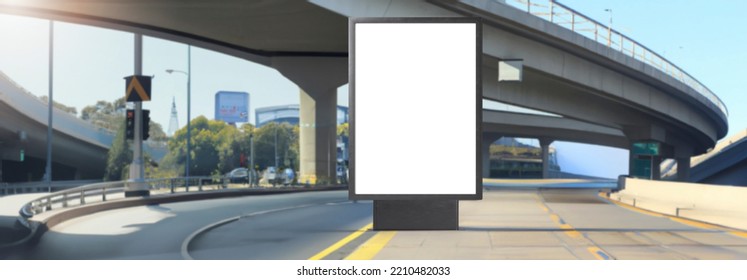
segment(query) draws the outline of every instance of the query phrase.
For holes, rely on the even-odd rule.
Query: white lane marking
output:
[[[259,211],[232,217],[207,225],[197,230],[191,234],[182,242],[181,249],[181,255],[183,259],[188,260],[194,260],[189,253],[188,250],[189,245],[194,238],[203,233],[213,228],[236,221],[242,218],[247,218],[277,212],[297,209],[315,206],[328,205],[337,205],[346,203],[344,202],[338,202],[336,203],[327,203],[307,204],[295,206],[281,208],[268,210]]]

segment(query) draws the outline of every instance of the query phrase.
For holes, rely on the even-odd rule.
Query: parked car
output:
[[[283,185],[287,186],[293,184],[295,177],[295,172],[290,168],[286,168],[283,172],[281,178],[282,176],[282,180]]]
[[[248,183],[248,169],[246,168],[236,168],[226,174],[226,177],[230,179],[228,180],[232,183]]]
[[[267,182],[271,184],[276,183],[277,178],[278,178],[276,168],[271,166],[266,169],[263,174],[263,179],[267,181]]]

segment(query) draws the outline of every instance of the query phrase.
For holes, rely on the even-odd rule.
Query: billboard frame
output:
[[[450,17],[444,18],[420,17],[418,18],[349,18],[349,25],[349,104],[349,121],[350,125],[349,150],[349,199],[354,200],[482,200],[482,161],[480,156],[482,139],[482,24],[480,18],[468,17]],[[476,168],[474,182],[475,190],[474,194],[357,194],[356,189],[356,100],[355,96],[356,86],[356,73],[355,69],[356,47],[356,26],[360,23],[423,23],[427,24],[458,23],[475,24],[476,39],[475,62],[476,71],[475,76],[476,113],[475,118],[475,164]]]

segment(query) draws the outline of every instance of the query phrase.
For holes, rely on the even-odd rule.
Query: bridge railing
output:
[[[706,98],[719,109],[724,115],[728,117],[728,109],[718,96],[695,78],[660,55],[634,40],[609,27],[578,12],[560,3],[550,0],[504,0],[505,4],[563,27],[609,47],[637,60],[647,64],[663,72],[690,87]]]

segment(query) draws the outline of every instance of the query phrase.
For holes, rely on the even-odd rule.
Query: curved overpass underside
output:
[[[336,88],[347,82],[347,17],[477,16],[483,18],[483,97],[505,103],[557,114],[567,118],[595,124],[622,131],[629,142],[654,140],[666,145],[671,152],[663,156],[681,159],[705,152],[726,134],[728,128],[725,112],[687,85],[659,70],[571,31],[497,2],[472,0],[450,1],[441,0],[421,1],[342,1],[336,0],[243,2],[239,1],[114,1],[96,2],[72,0],[33,0],[0,5],[0,12],[41,17],[124,30],[186,43],[222,52],[275,68],[301,88],[301,122],[315,124],[314,131],[301,131],[301,173],[330,174],[334,163],[321,160],[336,151],[327,138],[334,138],[334,129],[324,129],[333,122]],[[497,82],[497,61],[502,59],[523,59],[523,82]],[[310,172],[303,166],[314,166]],[[616,142],[605,145],[617,146]]]
[[[4,161],[0,181],[12,182],[40,180],[43,175],[47,150],[46,146],[47,132],[47,104],[17,87],[1,74],[0,81],[0,160]],[[102,179],[104,173],[109,147],[112,141],[112,136],[102,131],[68,113],[55,109],[54,114],[52,150],[53,167],[52,174],[54,180]],[[24,157],[22,162],[20,156],[22,149]]]
[[[629,143],[622,131],[611,128],[583,122],[571,119],[547,116],[501,111],[483,110],[483,133],[488,134],[493,134],[497,136],[505,136],[540,139],[546,139],[556,141],[564,141],[606,146],[615,147],[625,149],[629,148]]]

